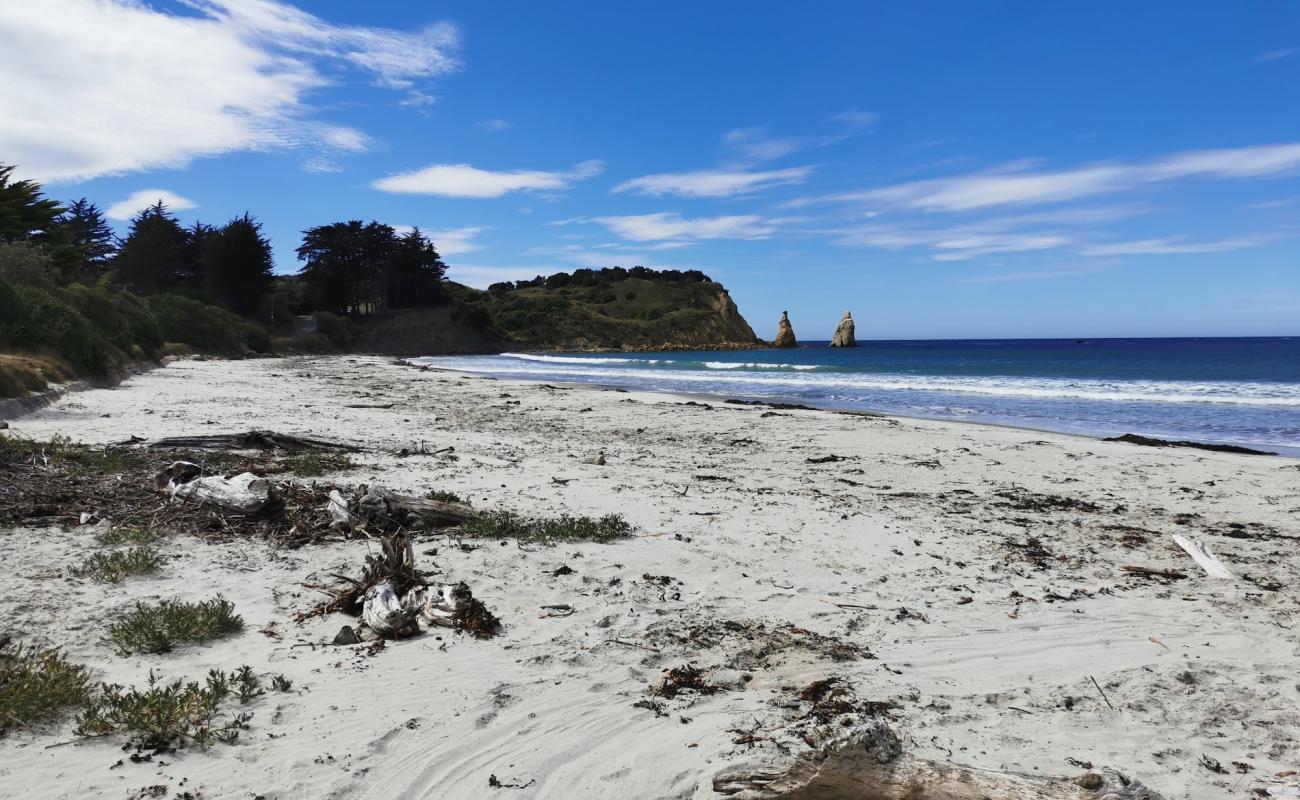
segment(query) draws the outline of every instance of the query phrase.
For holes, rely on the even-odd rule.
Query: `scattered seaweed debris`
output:
[[[824,725],[846,715],[850,715],[855,718],[885,716],[899,706],[891,701],[861,701],[851,687],[838,677],[830,677],[815,681],[798,692],[798,699],[811,705],[799,719],[810,719]],[[845,719],[842,724],[852,724],[856,719]]]
[[[1197,449],[1206,451],[1253,455],[1277,456],[1276,452],[1265,451],[1234,445],[1195,442],[1183,440],[1166,440],[1142,436],[1137,434],[1128,433],[1124,435],[1103,439],[1108,442],[1118,442],[1151,447],[1173,447]]]
[[[696,667],[691,663],[665,670],[660,686],[651,688],[652,693],[667,698],[674,698],[683,693],[693,693],[699,695],[711,695],[723,690],[724,687],[708,682],[706,672]]]
[[[1019,487],[996,492],[995,496],[1002,499],[997,505],[1019,511],[1076,511],[1090,513],[1096,513],[1105,510],[1099,504],[1080,499],[1056,495],[1036,493]]]

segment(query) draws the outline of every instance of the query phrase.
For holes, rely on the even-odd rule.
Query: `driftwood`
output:
[[[154,481],[156,490],[169,492],[173,499],[216,507],[227,512],[247,516],[257,515],[271,509],[276,499],[269,480],[247,472],[228,478],[217,476],[202,476],[202,467],[189,462],[176,461],[156,475]]]
[[[1092,771],[1078,778],[1047,777],[978,769],[905,756],[898,738],[884,721],[874,721],[784,764],[764,763],[733,767],[718,774],[713,781],[713,791],[741,800],[836,800],[840,798],[861,798],[867,800],[1112,800],[1162,800],[1159,794],[1113,770]]]
[[[278,450],[289,452],[318,449],[356,452],[358,448],[336,442],[282,434],[267,430],[255,430],[242,433],[171,437],[157,440],[149,444],[150,448],[184,449],[188,448],[230,450]]]
[[[1124,572],[1135,575],[1146,577],[1159,578],[1169,580],[1178,580],[1188,578],[1187,574],[1177,570],[1151,567],[1136,565],[1127,565],[1122,568]]]
[[[466,505],[401,494],[361,485],[346,502],[346,510],[351,517],[346,522],[342,519],[335,500],[331,497],[330,512],[338,527],[347,526],[389,532],[404,530],[422,530],[459,525],[479,516],[472,508]]]
[[[1234,577],[1229,569],[1202,543],[1198,540],[1191,540],[1179,534],[1174,534],[1172,538],[1207,574],[1214,578],[1230,580]]]

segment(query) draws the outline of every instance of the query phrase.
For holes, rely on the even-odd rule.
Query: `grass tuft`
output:
[[[109,641],[116,646],[121,654],[170,652],[178,644],[188,642],[203,642],[242,630],[244,623],[242,617],[233,613],[234,604],[219,595],[213,599],[196,603],[165,601],[153,606],[137,602],[135,610],[110,628]]]
[[[77,720],[77,735],[94,737],[118,733],[129,735],[128,744],[140,749],[167,750],[193,743],[205,748],[216,742],[234,743],[242,730],[248,729],[249,713],[221,714],[222,703],[234,694],[246,704],[243,675],[252,675],[251,667],[245,666],[236,671],[234,678],[217,669],[211,670],[204,682],[175,680],[164,684],[151,672],[147,689],[142,690],[111,684],[102,684]]]
[[[89,695],[90,680],[86,668],[68,662],[57,651],[10,643],[5,639],[0,642],[0,734],[15,725],[25,727],[55,717],[64,709],[84,703]]]
[[[444,490],[433,490],[427,493],[426,498],[430,500],[448,503],[460,504],[468,506],[471,504],[453,492]]]
[[[101,582],[110,583],[119,583],[131,576],[157,572],[162,563],[162,558],[156,549],[146,546],[138,546],[127,550],[93,554],[80,565],[71,569],[72,574],[78,577],[88,577]]]
[[[330,472],[334,472],[350,470],[356,467],[355,463],[346,455],[313,451],[306,451],[287,459],[284,462],[297,477],[318,477]]]
[[[563,515],[552,518],[527,518],[508,511],[499,511],[485,514],[463,524],[460,530],[464,536],[487,538],[509,538],[546,544],[583,541],[606,543],[629,536],[634,528],[622,516],[613,514],[598,518]]]
[[[97,544],[109,546],[129,544],[142,546],[154,544],[163,538],[161,533],[151,528],[127,527],[113,529],[99,533],[95,537]]]

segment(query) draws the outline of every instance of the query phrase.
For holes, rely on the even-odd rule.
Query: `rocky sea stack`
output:
[[[843,317],[837,327],[830,344],[831,347],[856,347],[855,332],[855,326],[850,312],[846,310]]]
[[[783,311],[782,317],[779,322],[777,335],[773,342],[773,346],[777,348],[792,348],[797,346],[797,341],[791,324],[789,320],[787,311]]]

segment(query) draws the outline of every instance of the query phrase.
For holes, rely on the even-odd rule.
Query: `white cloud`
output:
[[[493,283],[520,280],[528,280],[540,275],[551,275],[558,270],[548,268],[468,265],[458,264],[448,266],[447,276],[450,280],[476,288],[485,289]]]
[[[1288,58],[1297,54],[1300,50],[1293,48],[1285,48],[1264,52],[1254,57],[1253,61],[1260,63],[1274,61]]]
[[[490,119],[475,123],[474,127],[485,131],[494,132],[500,132],[508,129],[513,126],[509,121],[502,119]]]
[[[866,128],[875,124],[879,118],[877,114],[858,110],[848,110],[835,115],[832,119],[845,125],[852,128]]]
[[[1152,238],[1143,240],[1088,246],[1081,251],[1084,255],[1093,256],[1184,254],[1220,253],[1264,245],[1266,241],[1259,239],[1235,238],[1197,242],[1188,242],[1174,238]]]
[[[810,140],[798,137],[776,138],[767,136],[762,128],[738,128],[724,133],[723,142],[744,157],[756,161],[774,160],[806,148],[810,145]]]
[[[400,173],[376,180],[371,183],[372,188],[385,192],[403,194],[423,194],[463,198],[497,198],[513,192],[526,191],[555,191],[567,188],[574,182],[595,176],[603,170],[603,161],[593,160],[579,164],[569,171],[554,171],[522,170],[497,172],[479,169],[467,164],[434,164],[418,170]]]
[[[1100,265],[1093,267],[1075,267],[1011,273],[995,273],[957,278],[957,282],[966,283],[993,283],[1053,279],[1068,277],[1074,277],[1099,273],[1110,268],[1110,265]]]
[[[803,183],[811,173],[814,167],[807,166],[769,171],[754,172],[723,170],[706,170],[683,173],[666,173],[643,176],[620,183],[612,190],[616,193],[633,192],[654,196],[672,195],[699,198],[714,198],[748,194],[779,186]]]
[[[488,228],[482,226],[470,226],[466,227],[429,232],[428,236],[434,243],[440,255],[446,257],[481,250],[482,246],[474,241],[475,237]]]
[[[730,239],[760,239],[770,237],[776,230],[776,222],[756,215],[736,215],[687,219],[676,213],[656,213],[643,215],[595,217],[592,221],[603,225],[618,236],[632,241]]]
[[[191,15],[166,14],[135,0],[44,0],[0,3],[0,109],[22,109],[22,113],[8,113],[0,130],[0,152],[24,172],[44,181],[74,180],[166,167],[182,167],[195,158],[239,151],[308,147],[330,151],[355,151],[367,148],[369,139],[356,129],[320,122],[306,102],[311,92],[329,84],[322,67],[341,65],[370,75],[383,86],[410,90],[416,81],[455,70],[456,31],[452,26],[436,25],[412,32],[334,25],[284,3],[267,0],[187,0]]]
[[[169,190],[163,189],[142,189],[121,200],[110,205],[105,211],[106,216],[111,219],[123,221],[131,219],[136,213],[155,204],[160,201],[170,210],[174,212],[196,208],[197,204],[191,200]]]
[[[1300,143],[1293,143],[1213,150],[1186,151],[1143,163],[1089,165],[1061,171],[1028,171],[1022,163],[993,171],[952,177],[908,182],[876,189],[792,201],[786,206],[799,207],[818,202],[868,202],[929,211],[961,212],[1007,205],[1045,204],[1074,200],[1151,184],[1194,178],[1227,180],[1266,177],[1290,173],[1300,169]]]

